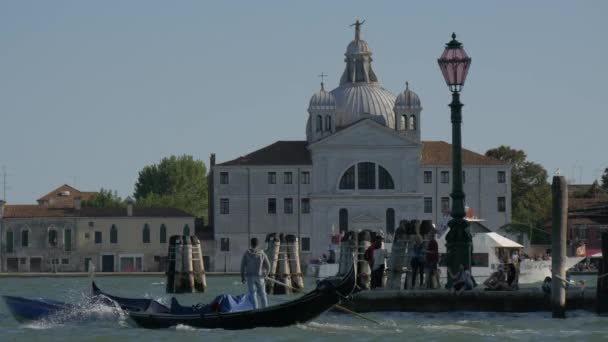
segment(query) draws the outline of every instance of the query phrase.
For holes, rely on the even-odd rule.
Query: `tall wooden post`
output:
[[[597,305],[597,313],[601,315],[605,315],[608,311],[608,279],[605,275],[608,271],[608,232],[601,232],[602,246],[602,258],[598,267],[597,290],[596,307]]]
[[[566,305],[565,301],[566,297],[565,288],[566,271],[565,267],[566,251],[567,225],[568,199],[567,183],[563,176],[554,176],[552,183],[552,248],[551,252],[552,258],[552,288],[551,292],[552,314],[553,318],[565,318],[565,313]]]

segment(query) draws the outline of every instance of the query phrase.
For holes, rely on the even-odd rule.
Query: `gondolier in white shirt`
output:
[[[265,290],[265,278],[269,272],[270,266],[268,258],[264,252],[258,249],[258,238],[252,238],[250,242],[250,247],[243,256],[241,264],[241,274],[242,282],[247,284],[249,298],[253,305],[254,309],[267,307],[268,305],[267,296]],[[257,296],[259,296],[261,301],[261,305],[258,305],[258,300]]]

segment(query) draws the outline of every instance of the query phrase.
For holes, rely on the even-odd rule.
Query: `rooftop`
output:
[[[38,217],[42,218],[59,217],[127,217],[127,208],[81,208],[81,210],[77,210],[73,208],[62,208],[50,207],[43,205],[5,205],[3,218],[31,218]],[[141,208],[133,207],[133,217],[193,217],[193,216],[181,210],[172,208]]]
[[[275,165],[312,165],[310,152],[307,148],[307,141],[278,141],[272,144],[241,157],[219,164],[221,166],[252,166]],[[452,145],[443,141],[422,141],[422,156],[421,161],[423,165],[451,165],[452,161]],[[463,161],[464,165],[473,165],[477,166],[492,165],[509,165],[506,163],[469,150],[463,149]]]

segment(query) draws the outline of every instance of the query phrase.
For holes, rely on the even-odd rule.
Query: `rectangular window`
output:
[[[268,172],[268,184],[276,184],[276,172]]]
[[[223,198],[221,199],[220,200],[220,214],[225,215],[229,214],[229,199]]]
[[[284,213],[287,214],[292,214],[293,212],[293,199],[291,198],[285,198],[284,201]]]
[[[302,172],[301,173],[301,184],[310,184],[310,172],[306,171]]]
[[[304,252],[310,252],[310,237],[302,237],[301,240],[301,251]]]
[[[424,213],[432,213],[433,211],[433,204],[432,197],[425,197],[424,200]]]
[[[220,172],[220,184],[229,184],[229,173],[227,172]]]
[[[441,171],[441,183],[449,183],[449,171]]]
[[[102,242],[102,232],[100,231],[95,231],[95,244],[101,244]]]
[[[465,184],[466,182],[466,173],[463,169],[462,174],[462,184]]]
[[[500,183],[506,183],[506,172],[504,171],[498,171],[497,174],[497,182]]]
[[[94,227],[94,221],[89,221],[88,224],[89,227]]]
[[[69,263],[69,258],[62,258],[61,260],[61,264],[66,265],[70,264]]]
[[[432,183],[432,171],[424,171],[424,183]]]
[[[442,197],[441,200],[441,207],[442,213],[448,213],[450,210],[450,201],[449,197]]]
[[[302,198],[301,201],[301,210],[302,214],[309,214],[310,212],[310,199],[306,198]]]
[[[21,246],[24,247],[28,247],[29,245],[29,231],[27,230],[23,230],[21,233]]]
[[[220,250],[223,252],[229,252],[230,250],[230,239],[225,237],[220,239]]]
[[[498,197],[497,200],[497,206],[498,212],[505,212],[506,210],[506,198],[504,197]]]
[[[291,172],[284,172],[283,176],[284,180],[284,184],[292,184],[293,182],[293,173]]]
[[[276,214],[276,199],[274,198],[270,198],[269,200],[268,198],[267,206],[268,214]]]
[[[72,233],[71,229],[65,229],[64,232],[64,247],[65,251],[71,251],[72,247]]]

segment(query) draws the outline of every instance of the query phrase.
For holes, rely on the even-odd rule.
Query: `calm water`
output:
[[[308,324],[276,329],[265,328],[243,331],[203,330],[182,326],[165,330],[148,330],[135,327],[128,319],[110,309],[102,307],[84,307],[65,319],[61,318],[51,322],[20,324],[14,320],[2,301],[0,305],[0,341],[164,341],[168,340],[195,341],[232,341],[238,339],[260,341],[315,341],[344,340],[357,341],[380,340],[435,341],[502,341],[506,340],[529,341],[598,341],[608,339],[608,317],[599,317],[587,312],[568,312],[568,320],[552,320],[549,313],[517,314],[467,313],[418,314],[408,313],[372,313],[366,315],[383,323],[381,327],[344,314],[326,313]],[[37,297],[42,296],[74,303],[82,301],[90,286],[88,278],[0,278],[0,294]],[[106,277],[96,279],[101,288],[113,294],[128,296],[147,296],[166,303],[169,298],[164,292],[164,279],[148,277]],[[214,277],[208,279],[210,289],[206,294],[177,296],[182,303],[208,302],[218,293],[242,294],[244,287],[236,277]],[[277,303],[287,298],[271,297],[271,302]]]

